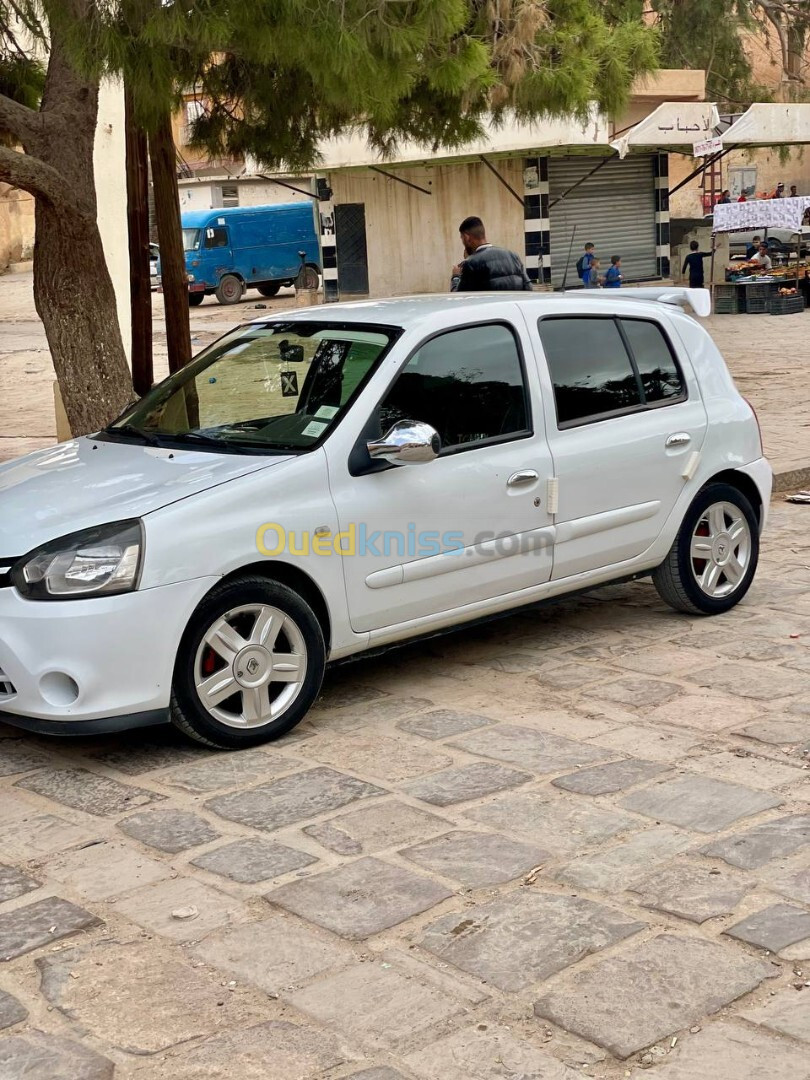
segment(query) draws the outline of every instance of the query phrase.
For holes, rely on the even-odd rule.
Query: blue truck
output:
[[[206,295],[214,295],[221,304],[230,305],[239,302],[247,288],[257,288],[262,295],[272,298],[282,286],[293,284],[301,269],[303,251],[307,288],[317,288],[320,271],[320,250],[315,224],[315,212],[312,204],[300,202],[270,205],[187,211],[181,214],[184,247],[189,283],[189,303],[193,306],[200,304]]]

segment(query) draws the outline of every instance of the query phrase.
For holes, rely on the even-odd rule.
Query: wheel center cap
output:
[[[263,646],[249,646],[238,653],[233,666],[235,679],[240,686],[250,689],[259,686],[268,681],[272,666],[271,656]]]
[[[718,565],[723,565],[728,561],[732,554],[732,546],[730,538],[726,532],[718,534],[713,540],[712,547],[712,557],[714,562]]]

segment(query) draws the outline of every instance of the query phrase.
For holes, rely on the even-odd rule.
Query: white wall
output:
[[[116,81],[106,81],[101,88],[99,98],[99,110],[94,152],[95,182],[98,206],[97,217],[108,268],[116,294],[119,323],[127,357],[131,364],[131,320],[129,251],[127,217],[124,98],[122,85]]]
[[[523,260],[525,228],[522,204],[515,199],[483,163],[417,167],[387,166],[390,171],[433,194],[424,194],[380,174],[365,170],[333,172],[329,177],[335,204],[365,203],[370,294],[384,296],[449,290],[451,269],[463,256],[457,227],[467,215],[481,216],[491,242],[514,250]],[[494,167],[519,195],[523,193],[522,157],[493,160]]]
[[[207,177],[196,179],[179,179],[179,186],[181,211],[217,208],[222,204],[219,195],[222,186],[236,186],[239,191],[239,205],[244,206],[266,205],[304,201],[311,201],[309,197],[267,180],[234,178],[226,179],[213,179]],[[288,179],[290,184],[305,191],[310,190],[312,186],[311,177]]]

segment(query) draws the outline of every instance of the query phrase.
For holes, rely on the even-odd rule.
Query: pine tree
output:
[[[0,126],[22,149],[0,149],[0,176],[37,196],[36,293],[73,431],[88,431],[109,420],[130,394],[111,288],[96,227],[92,164],[92,138],[99,81],[106,76],[123,76],[138,125],[153,132],[185,89],[194,88],[207,107],[195,125],[194,137],[214,155],[253,156],[267,167],[283,162],[292,169],[314,164],[320,139],[356,127],[384,152],[402,138],[451,148],[475,136],[489,113],[498,121],[570,115],[586,118],[594,104],[607,113],[619,110],[627,100],[634,76],[650,71],[656,64],[657,33],[644,22],[640,0],[250,0],[40,0],[0,0]],[[15,48],[11,36],[16,12],[23,12],[31,39],[50,42],[47,76],[38,111],[21,102],[22,92],[8,93],[14,59],[31,53]]]

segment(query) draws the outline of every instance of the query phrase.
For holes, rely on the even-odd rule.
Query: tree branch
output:
[[[70,197],[70,190],[64,179],[56,169],[32,156],[0,145],[0,182],[4,182],[28,192],[36,198],[45,199],[57,208],[64,207],[70,210],[72,214],[84,214],[95,223],[95,214],[78,199]]]
[[[37,134],[40,130],[42,125],[42,119],[39,113],[5,95],[0,94],[0,130],[8,133],[19,142],[23,142],[33,134]]]

